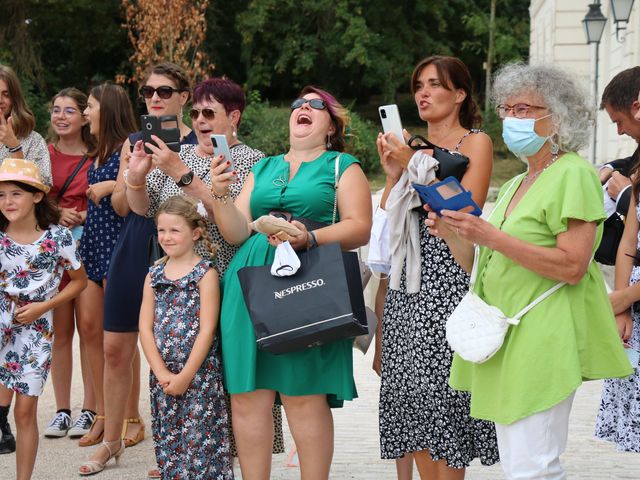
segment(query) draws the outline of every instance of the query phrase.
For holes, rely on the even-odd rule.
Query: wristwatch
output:
[[[194,176],[194,172],[193,171],[189,171],[180,177],[180,179],[176,182],[179,187],[183,187],[187,186],[191,184]]]

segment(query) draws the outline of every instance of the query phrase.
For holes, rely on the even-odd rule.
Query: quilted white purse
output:
[[[469,290],[448,319],[446,325],[446,338],[452,349],[465,360],[475,363],[483,363],[494,355],[501,347],[510,325],[517,325],[526,313],[563,286],[566,282],[560,282],[549,289],[511,318],[507,317],[499,308],[488,304],[473,291],[477,275],[477,266],[479,255],[479,247],[476,245]],[[516,178],[508,190],[517,182]],[[502,198],[508,197],[508,191]],[[493,211],[497,210],[497,204]]]

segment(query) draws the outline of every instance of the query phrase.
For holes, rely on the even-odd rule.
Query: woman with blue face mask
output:
[[[511,326],[499,351],[483,363],[469,363],[455,354],[449,383],[454,389],[471,392],[471,416],[495,422],[501,463],[508,479],[563,479],[567,477],[558,459],[566,446],[569,415],[575,391],[584,380],[626,376],[632,372],[617,331],[613,313],[601,274],[592,257],[600,240],[604,216],[602,189],[595,170],[575,152],[587,144],[589,135],[590,108],[587,103],[588,97],[568,74],[552,67],[512,64],[498,72],[494,81],[494,97],[499,115],[503,120],[503,138],[508,148],[528,165],[527,171],[506,183],[501,190],[494,208],[486,220],[464,213],[444,210],[442,219],[431,212],[426,222],[431,233],[446,239],[457,261],[465,270],[471,271],[477,254],[475,293],[511,318],[554,286],[560,287],[522,316],[519,324]]]

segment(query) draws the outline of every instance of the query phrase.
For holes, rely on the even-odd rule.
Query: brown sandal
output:
[[[131,447],[139,443],[144,440],[145,436],[145,425],[139,417],[137,418],[132,418],[124,419],[123,425],[122,436],[125,446],[126,447]],[[137,434],[133,438],[125,436],[127,431],[128,423],[136,424],[140,424],[140,429]]]
[[[103,430],[97,438],[93,439],[90,436],[96,424],[100,419],[104,421],[105,417],[104,415],[95,415],[95,416],[88,433],[82,436],[77,444],[81,447],[86,447],[96,445],[102,442],[104,434],[104,424],[103,426]]]

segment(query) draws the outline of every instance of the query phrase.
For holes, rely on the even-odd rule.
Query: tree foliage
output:
[[[209,5],[209,0],[122,0],[128,37],[135,52],[129,57],[135,69],[130,80],[138,82],[146,70],[150,65],[164,61],[170,61],[182,66],[194,79],[206,77],[214,68],[200,47],[206,36],[207,26],[205,14]]]

